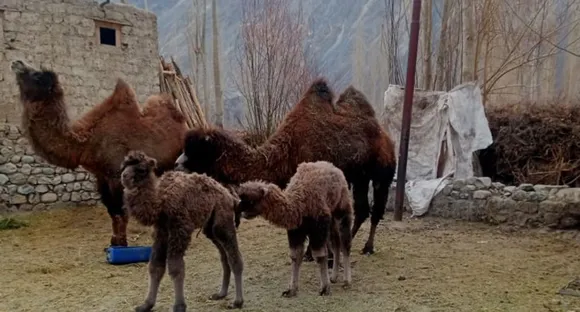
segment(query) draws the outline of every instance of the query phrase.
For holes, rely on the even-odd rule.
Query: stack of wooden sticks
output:
[[[189,77],[183,77],[182,73],[172,57],[170,62],[166,62],[163,57],[160,57],[160,70],[159,75],[161,92],[170,94],[173,98],[177,109],[185,115],[188,127],[190,128],[198,127],[207,128],[208,126],[205,116],[198,99],[196,93],[193,83]]]

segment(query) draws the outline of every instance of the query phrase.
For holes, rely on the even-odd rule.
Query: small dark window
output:
[[[116,46],[116,41],[117,43],[116,36],[116,29],[112,28],[104,27],[99,27],[100,35],[100,44]]]

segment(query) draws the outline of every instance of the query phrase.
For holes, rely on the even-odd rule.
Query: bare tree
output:
[[[223,128],[224,111],[223,110],[223,98],[221,84],[220,61],[219,36],[218,23],[219,25],[218,16],[217,0],[212,0],[212,25],[213,47],[213,71],[214,81],[215,103],[215,123],[217,127]]]
[[[404,71],[402,65],[403,59],[399,52],[401,32],[403,27],[406,27],[408,20],[406,13],[408,7],[408,3],[398,0],[384,0],[385,10],[385,22],[382,29],[381,36],[381,48],[386,52],[387,58],[387,66],[389,70],[389,83],[402,85],[404,81]]]
[[[194,84],[197,94],[200,95],[203,102],[202,107],[205,115],[209,117],[209,96],[207,70],[207,61],[206,56],[207,52],[206,45],[206,0],[193,0],[188,15],[190,19],[186,29],[186,36],[188,47],[188,54],[192,72],[194,79]]]
[[[443,0],[443,7],[440,30],[437,56],[436,67],[435,75],[433,85],[437,91],[443,89],[446,77],[445,74],[445,60],[447,59],[448,43],[448,28],[449,20],[451,9],[452,0]]]
[[[473,0],[462,0],[462,26],[463,48],[462,73],[461,77],[463,82],[472,81],[474,80],[475,50],[474,33],[474,25],[473,11],[474,9]]]
[[[424,0],[424,8],[420,14],[424,16],[421,23],[423,36],[422,41],[423,53],[423,76],[422,87],[428,90],[431,88],[432,74],[432,65],[431,63],[432,49],[431,45],[432,41],[432,0]]]
[[[303,20],[301,6],[296,12],[292,12],[289,1],[283,0],[244,0],[242,14],[243,18],[240,41],[237,47],[236,59],[239,70],[235,83],[245,102],[247,111],[245,124],[252,133],[266,137],[272,133],[292,105],[297,102],[305,89],[311,82],[312,76],[308,66],[312,61],[305,56],[304,42],[307,35],[307,30]]]

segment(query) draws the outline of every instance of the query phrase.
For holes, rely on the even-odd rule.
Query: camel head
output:
[[[155,171],[157,164],[155,159],[147,156],[143,151],[130,151],[125,158],[121,165],[121,184],[127,189],[135,189],[150,182],[151,178],[155,176]]]
[[[236,193],[240,201],[239,202],[236,213],[240,213],[243,218],[252,219],[258,216],[262,213],[264,205],[267,205],[266,195],[268,194],[270,185],[264,182],[258,181],[249,181],[243,183],[236,187]]]
[[[59,82],[57,74],[53,71],[42,68],[36,69],[30,65],[20,60],[16,60],[11,63],[11,69],[15,74],[22,101],[25,104],[33,103],[37,105],[48,102],[63,95],[63,92]]]
[[[175,170],[189,173],[193,172],[211,174],[217,160],[224,154],[230,141],[238,139],[218,129],[207,129],[197,128],[187,132],[185,136],[182,154],[178,158],[175,163]]]

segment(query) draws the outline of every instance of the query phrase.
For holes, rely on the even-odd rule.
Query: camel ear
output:
[[[260,192],[262,197],[268,194],[268,188],[267,186],[263,186],[262,188],[261,186]]]

